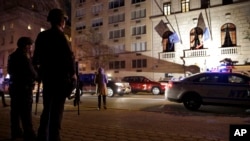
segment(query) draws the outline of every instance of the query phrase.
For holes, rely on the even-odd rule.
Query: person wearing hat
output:
[[[33,43],[32,39],[28,37],[20,37],[17,42],[17,49],[13,53],[9,55],[7,69],[9,76],[10,74],[9,87],[9,94],[11,99],[10,103],[10,110],[11,132],[11,139],[14,140],[17,138],[23,137],[25,141],[33,141],[36,137],[34,129],[33,131],[32,116],[32,111],[33,93],[32,93],[34,85],[35,79],[37,78],[37,74],[31,62],[31,50]],[[20,121],[23,124],[21,129]]]
[[[67,18],[62,10],[56,8],[51,10],[50,10],[48,15],[47,20],[51,24],[51,28],[39,33],[36,39],[35,43],[35,47],[33,59],[33,63],[39,70],[39,77],[43,84],[43,110],[40,119],[40,125],[39,125],[37,137],[39,141],[61,141],[60,134],[61,124],[63,116],[64,106],[66,98],[70,95],[73,89],[73,83],[76,79],[75,68],[74,56],[72,51],[65,36],[63,31]]]

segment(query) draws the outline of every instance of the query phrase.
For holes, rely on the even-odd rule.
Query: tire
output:
[[[202,102],[200,96],[196,95],[187,95],[189,96],[185,96],[183,99],[183,103],[186,109],[193,111],[194,111],[198,110],[201,106]]]
[[[161,91],[160,88],[156,87],[153,87],[151,90],[152,94],[157,95],[159,95]]]
[[[114,92],[109,86],[107,89],[108,93],[107,96],[109,97],[113,97],[114,96]]]

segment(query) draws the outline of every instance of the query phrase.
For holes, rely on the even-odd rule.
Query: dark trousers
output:
[[[38,131],[38,140],[41,141],[60,141],[60,134],[61,124],[63,116],[64,106],[67,94],[64,94],[65,92],[62,87],[57,87],[54,85],[47,85],[46,83],[44,84],[43,85],[43,110],[40,119],[40,125]]]
[[[101,97],[103,101],[103,106],[106,106],[106,95],[98,95],[98,108],[101,108]]]
[[[5,99],[4,92],[0,90],[0,94],[2,98],[2,103],[3,107],[7,106]]]
[[[14,87],[10,86],[9,92],[11,100],[10,114],[11,128],[11,134],[12,138],[14,138],[20,136],[21,133],[22,135],[22,129],[23,129],[23,133],[24,139],[33,138],[35,135],[35,133],[33,129],[32,118],[32,106],[33,98],[32,91],[32,87],[25,87],[27,86],[19,87]],[[20,123],[21,120],[22,126],[23,128],[21,128]]]

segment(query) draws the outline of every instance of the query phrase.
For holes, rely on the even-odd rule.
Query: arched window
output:
[[[193,28],[190,32],[190,49],[194,50],[195,49],[203,49],[203,31],[200,27],[197,27]]]
[[[171,43],[169,40],[170,35],[171,35],[174,33],[170,31],[166,31],[162,36],[162,40],[163,52],[173,52],[175,49],[174,43]]]
[[[236,28],[234,24],[230,23],[228,23],[224,24],[221,28],[221,41],[222,47],[229,47],[236,46]]]

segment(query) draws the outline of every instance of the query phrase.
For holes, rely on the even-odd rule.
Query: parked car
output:
[[[130,84],[132,91],[132,93],[143,92],[150,92],[155,95],[162,94],[164,93],[165,89],[165,85],[164,85],[159,82],[153,81],[146,77],[142,76],[127,76],[123,78],[122,81],[128,82]]]
[[[238,106],[250,106],[250,77],[239,73],[231,73],[209,72],[202,72],[204,73],[199,73],[185,78],[181,80],[175,81],[169,81],[167,90],[166,88],[165,98],[171,101],[176,102],[183,103],[186,108],[190,110],[198,110],[201,105],[228,105],[233,106],[231,105]]]
[[[109,78],[107,85],[108,95],[106,96],[112,97],[116,94],[120,95],[121,97],[124,94],[129,94],[131,92],[131,88],[129,84],[129,83],[121,81],[116,81]],[[81,87],[82,93],[88,93],[95,94],[96,92],[96,87],[94,83],[95,74],[91,73],[87,74],[81,74],[79,75],[80,81],[81,84],[82,82],[82,89]]]

